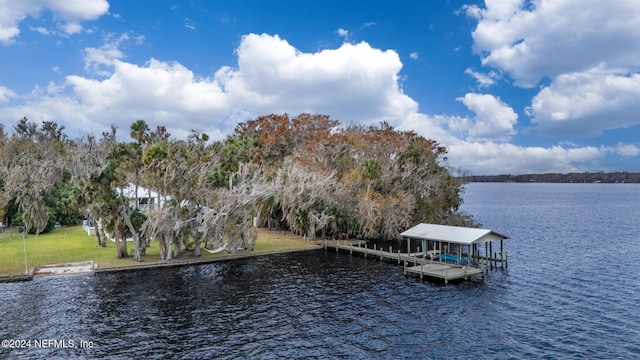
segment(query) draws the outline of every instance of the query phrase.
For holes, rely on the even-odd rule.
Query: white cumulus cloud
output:
[[[521,146],[504,142],[474,140],[466,136],[474,124],[474,120],[466,117],[439,115],[428,115],[417,113],[407,118],[399,128],[407,130],[412,130],[425,137],[437,141],[448,148],[449,164],[454,168],[466,170],[476,175],[537,173],[552,172],[564,173],[568,172],[583,171],[600,162],[608,154],[616,150],[603,147],[584,146],[580,147],[570,145],[566,146],[537,147]],[[625,144],[619,144],[617,149],[621,149]]]
[[[0,104],[4,104],[9,102],[9,99],[16,96],[15,92],[14,92],[6,87],[0,86]]]
[[[516,133],[514,126],[517,122],[518,116],[513,109],[494,96],[489,94],[484,94],[468,93],[463,97],[457,99],[471,110],[476,113],[474,124],[469,130],[468,135],[468,139],[474,141],[508,141],[512,135]]]
[[[629,144],[619,143],[618,144],[615,149],[615,152],[620,155],[624,157],[634,157],[640,155],[640,147],[637,146],[633,144]]]
[[[43,10],[50,10],[56,18],[62,21],[61,28],[68,34],[74,34],[82,31],[81,21],[94,20],[108,12],[109,6],[107,0],[66,0],[62,1],[52,0],[32,0],[26,1],[0,0],[0,43],[7,45],[12,44],[20,34],[19,23],[27,17],[37,18]],[[39,27],[38,32],[44,33]]]
[[[401,91],[398,74],[402,67],[399,56],[395,51],[374,49],[366,42],[355,44],[344,43],[340,48],[323,50],[315,53],[302,53],[278,36],[251,34],[243,37],[241,44],[237,50],[238,60],[238,69],[227,67],[220,70],[215,76],[223,86],[235,105],[253,114],[277,112],[299,113],[304,112],[324,112],[344,121],[362,121],[371,123],[385,120],[396,123],[410,113],[417,111],[418,106],[415,101]]]
[[[549,134],[560,135],[597,136],[605,130],[628,127],[635,125],[640,125],[640,100],[640,74],[619,74],[604,72],[598,69],[586,72],[562,74],[549,86],[545,87],[533,98],[531,106],[528,110],[538,131]]]
[[[449,146],[449,157],[455,160],[455,165],[460,168],[471,171],[474,175],[510,174],[557,172],[561,173],[582,171],[605,157],[608,151],[604,149],[590,146],[575,148],[568,148],[560,146],[544,147],[527,147],[506,143],[480,142],[463,142]]]
[[[474,42],[473,49],[479,55],[484,66],[496,69],[502,74],[508,74],[517,86],[532,88],[544,81],[544,85],[527,108],[534,130],[546,135],[568,136],[597,136],[608,130],[640,125],[638,96],[640,92],[640,2],[632,0],[605,2],[594,0],[575,1],[567,0],[548,1],[496,0],[487,0],[484,7],[474,6],[463,7],[468,16],[478,20],[478,24],[472,34]]]
[[[346,39],[344,40],[348,40],[349,35],[349,31],[345,29],[341,28],[335,31],[339,34],[338,35],[344,38]]]
[[[612,69],[637,69],[640,53],[640,3],[633,0],[621,0],[610,2],[595,0],[572,1],[566,0],[525,2],[521,0],[487,0],[485,8],[470,12],[478,16],[479,22],[472,34],[474,41],[473,49],[482,57],[483,65],[497,68],[509,73],[519,86],[532,87],[544,76],[553,77],[569,72],[584,71],[599,65]]]
[[[486,88],[491,86],[495,84],[495,79],[498,77],[496,73],[492,71],[487,74],[482,74],[484,73],[477,72],[470,68],[465,69],[465,73],[475,78],[480,88]]]
[[[163,124],[177,136],[191,128],[218,134],[228,133],[239,120],[271,113],[327,113],[340,120],[376,123],[384,120],[397,125],[404,117],[417,111],[417,103],[401,91],[398,74],[402,66],[398,54],[391,50],[384,51],[373,48],[366,43],[352,44],[345,43],[338,49],[323,50],[315,53],[302,53],[278,36],[251,34],[243,37],[237,51],[238,67],[223,67],[209,77],[197,76],[182,64],[154,59],[140,65],[127,62],[119,47],[123,42],[135,40],[126,35],[107,38],[100,48],[85,48],[85,67],[91,76],[68,75],[63,83],[48,91],[38,89],[32,93],[23,105],[4,108],[1,117],[11,121],[27,114],[39,119],[66,122],[68,128],[78,128],[84,131],[100,131],[115,122],[121,128],[127,128],[135,119],[145,119],[152,125]]]

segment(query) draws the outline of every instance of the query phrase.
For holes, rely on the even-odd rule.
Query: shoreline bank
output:
[[[292,253],[322,250],[323,246],[316,243],[313,247],[295,248],[271,251],[261,252],[244,251],[240,253],[228,254],[213,258],[196,258],[190,255],[186,258],[182,258],[145,263],[138,263],[130,265],[120,266],[112,266],[101,268],[97,266],[92,272],[87,272],[67,274],[50,274],[34,276],[33,270],[28,274],[0,275],[0,283],[22,282],[31,281],[35,278],[46,278],[77,275],[86,275],[91,274],[96,275],[106,273],[132,271],[163,268],[192,266],[237,260],[279,254]]]
[[[0,233],[0,279],[0,283],[8,282],[29,281],[34,277],[61,276],[71,275],[77,273],[99,273],[151,268],[183,266],[203,264],[272,254],[321,249],[318,240],[305,239],[281,230],[258,229],[258,238],[253,251],[239,250],[232,254],[226,252],[210,253],[203,251],[200,257],[194,257],[192,251],[184,251],[176,258],[168,261],[160,259],[157,246],[148,247],[146,256],[142,257],[143,262],[134,262],[131,257],[118,260],[111,251],[115,251],[113,243],[104,248],[95,246],[95,238],[90,236],[79,226],[65,228],[60,228],[49,234],[30,236],[25,243],[23,238],[11,232]],[[92,261],[96,266],[89,270],[74,269],[73,263]],[[25,274],[23,264],[23,255],[25,267],[27,262],[32,271]],[[45,271],[33,271],[41,268]]]
[[[140,270],[160,268],[178,267],[231,261],[256,257],[273,255],[278,254],[312,251],[323,249],[324,248],[319,244],[314,247],[300,248],[296,248],[266,252],[253,252],[247,250],[241,253],[229,254],[213,258],[196,258],[192,257],[185,259],[162,260],[158,262],[150,263],[146,264],[140,263],[134,265],[99,268],[95,269],[94,274],[117,272],[121,272],[131,270]]]
[[[96,267],[92,272],[88,272],[65,274],[41,274],[34,277],[33,270],[28,274],[0,275],[0,283],[23,282],[32,280],[35,278],[48,278],[64,276],[99,274],[118,272],[177,267],[200,265],[231,261],[273,255],[322,250],[323,246],[318,244],[314,247],[296,248],[264,252],[253,252],[249,251],[238,254],[238,253],[212,258],[194,258],[194,257],[179,259],[166,260],[150,263],[138,263],[131,265],[102,267],[104,268]]]

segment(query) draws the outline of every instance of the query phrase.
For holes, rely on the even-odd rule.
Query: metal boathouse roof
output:
[[[509,239],[509,237],[488,229],[473,228],[442,225],[422,223],[407,230],[400,234],[404,238],[439,241],[467,245],[482,243],[492,241]]]

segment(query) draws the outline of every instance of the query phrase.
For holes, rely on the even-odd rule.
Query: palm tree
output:
[[[361,164],[360,169],[360,174],[367,182],[367,197],[369,197],[372,182],[380,177],[382,172],[380,164],[374,159],[368,158]]]

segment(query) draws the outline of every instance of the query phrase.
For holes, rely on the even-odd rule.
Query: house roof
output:
[[[510,239],[509,237],[488,229],[473,228],[442,225],[421,223],[407,230],[400,234],[402,237],[414,239],[439,241],[467,245],[487,242],[489,241]]]
[[[137,190],[137,198],[148,198],[149,196],[152,198],[158,198],[157,192],[148,189],[138,185]],[[130,183],[125,187],[123,189],[123,194],[128,198],[132,199],[136,197],[136,188],[134,184]]]

